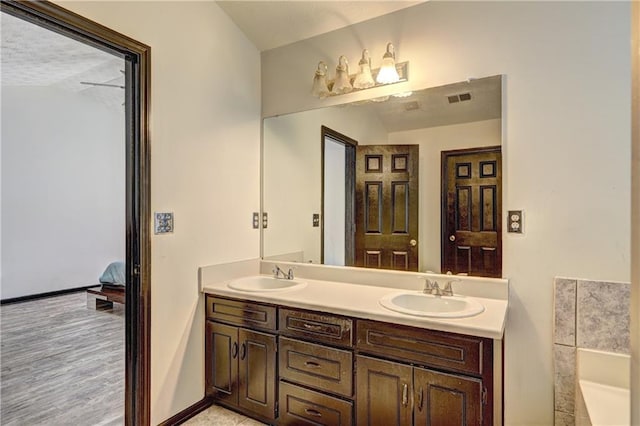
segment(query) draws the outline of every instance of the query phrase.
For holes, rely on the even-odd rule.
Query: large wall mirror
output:
[[[263,147],[263,212],[267,215],[262,240],[263,258],[337,265],[501,277],[502,251],[502,173],[501,150],[502,128],[502,76],[497,75],[392,96],[268,118],[264,120]]]

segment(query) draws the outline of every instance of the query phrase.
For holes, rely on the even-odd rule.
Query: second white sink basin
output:
[[[306,282],[301,281],[294,279],[279,279],[269,276],[257,275],[259,276],[253,276],[245,277],[231,281],[228,285],[229,288],[240,291],[251,292],[272,292],[296,289],[306,286]]]
[[[482,313],[485,309],[483,305],[473,298],[460,296],[437,296],[420,292],[402,292],[400,293],[392,293],[382,297],[378,302],[385,308],[397,312],[415,316],[447,318],[459,318],[473,316]]]

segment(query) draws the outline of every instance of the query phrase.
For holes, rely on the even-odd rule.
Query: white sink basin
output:
[[[485,309],[483,305],[473,298],[460,296],[437,296],[420,292],[403,292],[401,293],[392,293],[382,297],[378,302],[385,308],[397,312],[415,316],[447,318],[459,318],[473,316],[482,313]]]
[[[295,280],[281,279],[268,276],[250,276],[234,280],[229,283],[228,287],[235,290],[249,292],[273,292],[296,289],[306,286],[306,282]]]

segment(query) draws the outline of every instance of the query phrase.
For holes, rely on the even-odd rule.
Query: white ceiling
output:
[[[393,12],[425,1],[414,1],[397,0],[393,1],[280,1],[240,1],[219,0],[217,2],[256,47],[262,51],[285,45]]]
[[[420,90],[407,97],[391,97],[385,102],[372,102],[357,107],[369,107],[388,132],[395,132],[450,125],[501,118],[502,80],[501,75],[488,77]],[[470,94],[470,100],[449,103],[449,95]]]
[[[124,91],[118,88],[93,86],[81,84],[81,82],[91,82],[124,85],[124,77],[121,71],[124,67],[124,60],[111,54],[12,16],[6,13],[0,13],[0,48],[1,80],[2,86],[27,86],[50,87],[81,93],[96,98],[109,105],[121,105],[124,99]]]

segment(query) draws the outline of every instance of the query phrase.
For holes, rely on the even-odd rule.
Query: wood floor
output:
[[[0,425],[70,425],[113,426],[123,424],[124,404],[124,307],[116,304],[112,311],[98,311],[86,308],[86,293],[80,292],[55,297],[0,306],[0,363],[1,367],[0,384]]]

